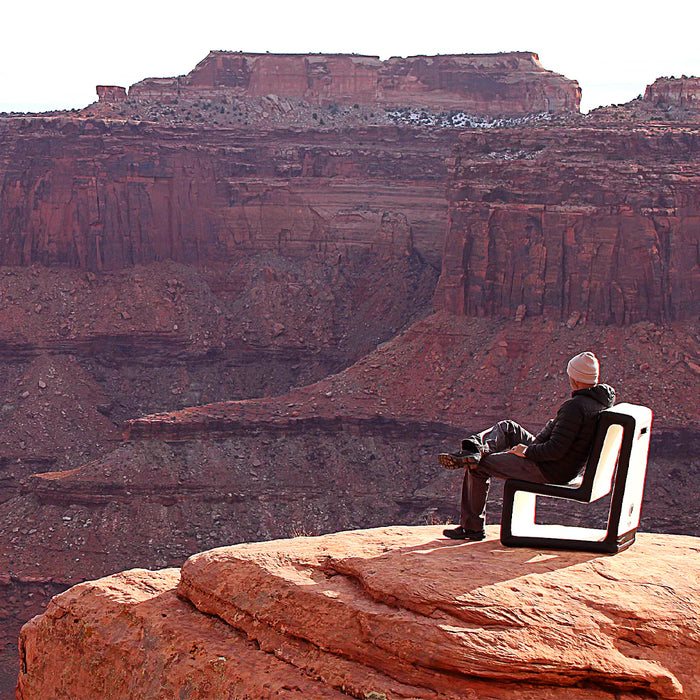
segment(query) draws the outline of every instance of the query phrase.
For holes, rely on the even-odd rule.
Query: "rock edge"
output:
[[[224,547],[192,556],[182,568],[153,572],[135,570],[79,585],[53,599],[45,614],[34,619],[21,630],[18,698],[148,697],[153,698],[271,697],[300,698],[511,698],[515,683],[522,698],[699,698],[700,685],[691,672],[699,659],[700,625],[694,612],[700,601],[697,561],[700,541],[693,537],[640,534],[633,548],[615,556],[503,548],[492,526],[484,543],[457,543],[441,538],[441,526],[383,528]]]

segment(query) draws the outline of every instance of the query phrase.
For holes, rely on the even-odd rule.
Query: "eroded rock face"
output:
[[[643,99],[657,107],[671,108],[676,107],[696,114],[700,112],[700,77],[683,77],[678,79],[674,78],[658,78],[646,88]]]
[[[127,100],[127,95],[124,87],[116,86],[97,85],[96,88],[99,102],[104,102],[112,104],[123,102]]]
[[[647,128],[633,131],[603,125],[596,127],[532,129],[518,135],[509,132],[465,134],[457,150],[449,184],[449,225],[435,306],[460,315],[542,315],[566,321],[574,314],[584,322],[626,324],[644,320],[659,322],[694,318],[700,305],[700,268],[696,265],[700,233],[700,138],[697,130],[680,127]]]
[[[46,683],[22,682],[18,696],[85,698],[89,697],[208,698],[241,697],[244,691],[251,697],[283,697],[303,699],[311,697],[346,698],[341,692],[326,694],[324,686],[272,656],[260,652],[254,643],[219,619],[198,614],[188,602],[179,599],[175,591],[180,571],[171,569],[157,572],[133,570],[68,592],[62,602],[56,601],[57,625],[66,636],[66,643],[73,646],[77,658],[82,656],[86,663],[72,669],[68,666],[52,671],[40,659],[44,652],[40,640],[27,640],[22,668],[27,670],[36,663],[41,664],[45,673],[56,675],[53,689]],[[106,620],[125,616],[130,622],[110,641],[114,631]],[[105,605],[102,611],[90,610],[94,595],[103,598]],[[155,652],[148,660],[143,656],[144,644]],[[165,657],[154,648],[161,645],[168,647]],[[182,663],[172,664],[177,657]]]
[[[397,527],[223,548],[191,556],[180,572],[136,570],[80,585],[53,599],[44,615],[26,624],[21,635],[18,699],[122,696],[158,698],[269,697],[499,698],[511,697],[514,682],[520,697],[586,700],[613,698],[699,698],[700,688],[694,670],[700,639],[697,617],[687,614],[700,604],[697,576],[687,576],[687,564],[699,554],[697,538],[641,535],[633,548],[615,556],[504,549],[491,531],[483,543],[457,543],[441,538],[440,527],[404,528]]]
[[[199,131],[93,120],[31,119],[6,121],[0,136],[9,157],[0,166],[0,263],[16,265],[44,264],[110,270],[167,259],[199,265],[225,260],[235,265],[244,256],[268,254],[338,267],[351,256],[365,252],[393,262],[415,253],[442,272],[434,306],[460,315],[544,315],[566,321],[575,313],[582,323],[664,322],[694,318],[699,305],[700,273],[695,263],[700,217],[697,127],[665,125],[632,130],[601,123],[463,132],[454,158],[450,158],[447,200],[443,189],[448,170],[444,163],[458,137],[455,129],[374,128],[313,135],[284,131],[246,133],[221,128]],[[447,238],[443,224],[449,206]]]
[[[131,86],[128,98],[139,100],[172,100],[194,93],[211,98],[223,95],[242,97],[263,97],[269,95],[285,98],[294,98],[320,104],[335,102],[391,106],[421,105],[436,108],[454,108],[492,115],[518,115],[543,112],[578,112],[581,93],[577,83],[542,67],[536,54],[528,52],[491,54],[396,57],[383,61],[373,56],[333,54],[297,55],[259,54],[219,51],[212,51],[188,75],[176,78],[150,78]]]
[[[442,248],[446,203],[444,198],[445,158],[457,138],[456,130],[434,133],[387,127],[339,133],[169,127],[112,120],[53,117],[28,117],[0,120],[0,265],[45,265],[107,270],[166,260],[195,264],[236,260],[253,253],[267,252],[299,260],[309,258],[336,265],[351,252],[365,251],[396,260],[417,251],[438,268]]]

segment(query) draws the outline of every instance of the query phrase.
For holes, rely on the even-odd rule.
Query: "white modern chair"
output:
[[[614,553],[624,550],[633,543],[639,523],[646,471],[652,416],[652,411],[647,407],[625,403],[621,403],[601,412],[589,458],[581,480],[564,485],[540,484],[512,479],[505,480],[501,526],[501,544],[513,547],[530,547]],[[601,529],[536,523],[536,500],[538,496],[591,503],[609,494],[612,490],[607,529]]]

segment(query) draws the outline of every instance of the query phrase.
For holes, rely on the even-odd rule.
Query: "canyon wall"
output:
[[[528,52],[511,53],[397,57],[382,61],[372,56],[333,54],[286,55],[212,51],[186,76],[174,78],[150,78],[130,86],[129,99],[171,101],[190,94],[212,98],[224,95],[255,98],[269,95],[306,101],[316,104],[342,103],[347,104],[357,103],[396,107],[421,106],[442,109],[460,109],[479,114],[512,116],[544,112],[553,113],[578,112],[581,92],[577,83],[542,67],[536,54]]]
[[[454,143],[456,132],[436,134],[421,131],[374,128],[340,134],[178,128],[112,120],[28,117],[0,120],[0,265],[29,265],[33,263],[107,270],[167,259],[189,263],[228,260],[253,252],[267,251],[289,257],[336,261],[351,249],[374,250],[390,257],[409,255],[414,248],[435,266],[439,265],[444,231],[444,159]]]
[[[392,261],[415,252],[433,267],[443,266],[434,306],[457,314],[486,315],[544,314],[565,320],[575,316],[585,322],[626,324],[644,320],[663,322],[693,318],[699,303],[700,274],[697,259],[700,214],[697,127],[652,125],[636,130],[603,123],[512,127],[464,133],[453,153],[459,130],[380,126],[310,134],[287,130],[248,132],[223,128],[193,129],[99,119],[26,118],[0,123],[4,159],[0,164],[0,265],[59,265],[100,271],[165,260],[196,264],[230,261],[262,252],[338,265],[350,252],[367,251]],[[447,240],[444,222],[449,205]]]
[[[584,322],[626,324],[646,320],[661,322],[695,318],[700,307],[700,267],[697,260],[700,243],[700,135],[697,128],[648,126],[634,130],[606,125],[583,125],[573,128],[549,127],[517,132],[465,133],[456,150],[449,177],[449,222],[440,281],[436,295],[436,307],[456,314],[481,315],[543,315],[566,320],[574,316]]]

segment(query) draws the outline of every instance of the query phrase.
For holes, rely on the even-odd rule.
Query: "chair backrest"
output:
[[[617,464],[624,436],[624,417],[619,416],[615,406],[600,412],[598,418],[590,452],[585,468],[578,484],[573,484],[576,488],[576,499],[585,502],[591,502],[599,499],[610,493],[613,486]]]
[[[621,404],[615,407],[633,420],[633,425],[625,429],[630,435],[628,448],[623,444],[619,470],[625,466],[622,462],[626,461],[626,468],[624,477],[625,487],[620,508],[620,519],[618,525],[619,532],[624,532],[638,528],[639,523],[647,466],[651,427],[653,419],[652,411],[647,407],[629,404]]]
[[[580,500],[595,501],[609,494],[614,484],[616,469],[619,469],[622,459],[626,479],[631,467],[635,485],[634,492],[639,494],[643,489],[652,413],[649,408],[622,402],[600,413],[591,451],[581,486],[578,490]]]
[[[617,463],[621,448],[624,430],[623,426],[619,424],[613,424],[607,426],[603,443],[597,462],[590,495],[591,502],[599,499],[610,493]],[[605,423],[599,420],[599,429],[605,429]],[[595,465],[589,464],[588,468]]]

